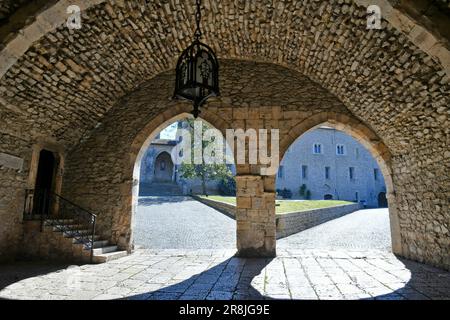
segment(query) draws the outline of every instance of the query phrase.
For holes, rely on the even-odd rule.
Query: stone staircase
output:
[[[82,262],[90,262],[90,256],[91,254],[89,246],[83,243],[83,240],[91,239],[91,230],[88,230],[85,226],[77,224],[71,219],[48,219],[44,221],[43,232],[58,234],[60,242],[65,242],[64,244],[66,248],[72,248],[73,258]],[[110,244],[109,240],[102,239],[99,235],[94,235],[92,263],[103,263],[123,257],[127,255],[127,251],[119,250],[117,245]]]
[[[183,194],[181,189],[180,186],[175,183],[167,182],[153,182],[155,183],[145,184],[141,184],[139,192],[139,196],[182,196]]]

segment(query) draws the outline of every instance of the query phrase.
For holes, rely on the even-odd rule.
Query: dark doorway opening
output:
[[[380,192],[378,195],[378,205],[380,208],[384,208],[388,207],[387,199],[386,197],[386,193],[384,192]]]
[[[172,181],[173,171],[173,167],[174,167],[170,154],[166,152],[163,152],[159,155],[158,155],[155,161],[154,176],[154,181],[161,182],[170,182]]]
[[[56,165],[56,159],[53,153],[47,150],[42,150],[40,153],[37,173],[35,185],[35,192],[33,208],[33,214],[48,214],[49,206],[49,192],[52,192],[54,188],[54,180]]]
[[[324,200],[333,200],[333,195],[329,194],[325,194],[324,196]]]

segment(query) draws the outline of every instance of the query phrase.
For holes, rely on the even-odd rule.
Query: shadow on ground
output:
[[[73,264],[62,262],[36,261],[20,261],[9,264],[0,265],[0,290],[1,290],[12,284],[19,282],[26,279],[48,274],[51,273],[65,270],[68,267]]]
[[[262,271],[270,263],[271,259],[241,259],[231,258],[207,270],[188,279],[152,292],[148,292],[123,298],[127,300],[226,300],[234,299],[243,300],[277,300],[276,296],[265,295],[252,286],[252,282]],[[413,300],[450,299],[450,273],[442,270],[403,259],[400,259],[412,276],[406,284],[396,284],[400,287],[374,297],[360,298],[360,300]],[[263,286],[264,278],[259,278],[256,284]],[[300,292],[295,292],[296,296],[300,296],[299,300],[303,300]]]
[[[206,299],[211,300],[219,300],[244,299],[259,300],[268,299],[252,286],[253,279],[259,275],[272,259],[244,259],[243,258],[230,258],[215,266],[199,274],[197,274],[185,280],[158,290],[127,297],[121,300],[202,300]]]

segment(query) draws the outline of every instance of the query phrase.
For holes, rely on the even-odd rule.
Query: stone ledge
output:
[[[288,213],[280,215],[277,215],[276,219],[277,233],[277,239],[283,238],[288,236],[310,228],[333,219],[346,215],[360,209],[361,205],[358,203],[355,204],[343,205],[297,212]]]
[[[277,239],[283,238],[315,226],[325,222],[353,212],[360,209],[361,205],[357,203],[353,204],[336,206],[331,207],[315,209],[304,211],[294,212],[276,215]],[[236,206],[231,204],[215,200],[203,198],[192,194],[192,198],[234,219],[236,216]]]
[[[235,219],[236,213],[236,206],[227,203],[214,200],[210,199],[206,199],[199,196],[193,195],[192,194],[192,198],[208,206],[213,208],[226,215],[234,219]]]

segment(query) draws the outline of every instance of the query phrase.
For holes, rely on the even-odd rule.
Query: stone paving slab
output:
[[[22,263],[0,266],[0,298],[6,299],[67,300],[98,300],[121,299],[144,300],[165,300],[180,299],[185,300],[210,299],[219,300],[242,299],[351,299],[402,300],[450,299],[450,273],[445,271],[418,263],[396,258],[393,254],[381,251],[315,250],[301,250],[294,253],[287,250],[281,250],[275,259],[245,259],[234,257],[234,250],[152,250],[140,249],[131,255],[105,264],[76,266],[50,265],[43,263]]]

